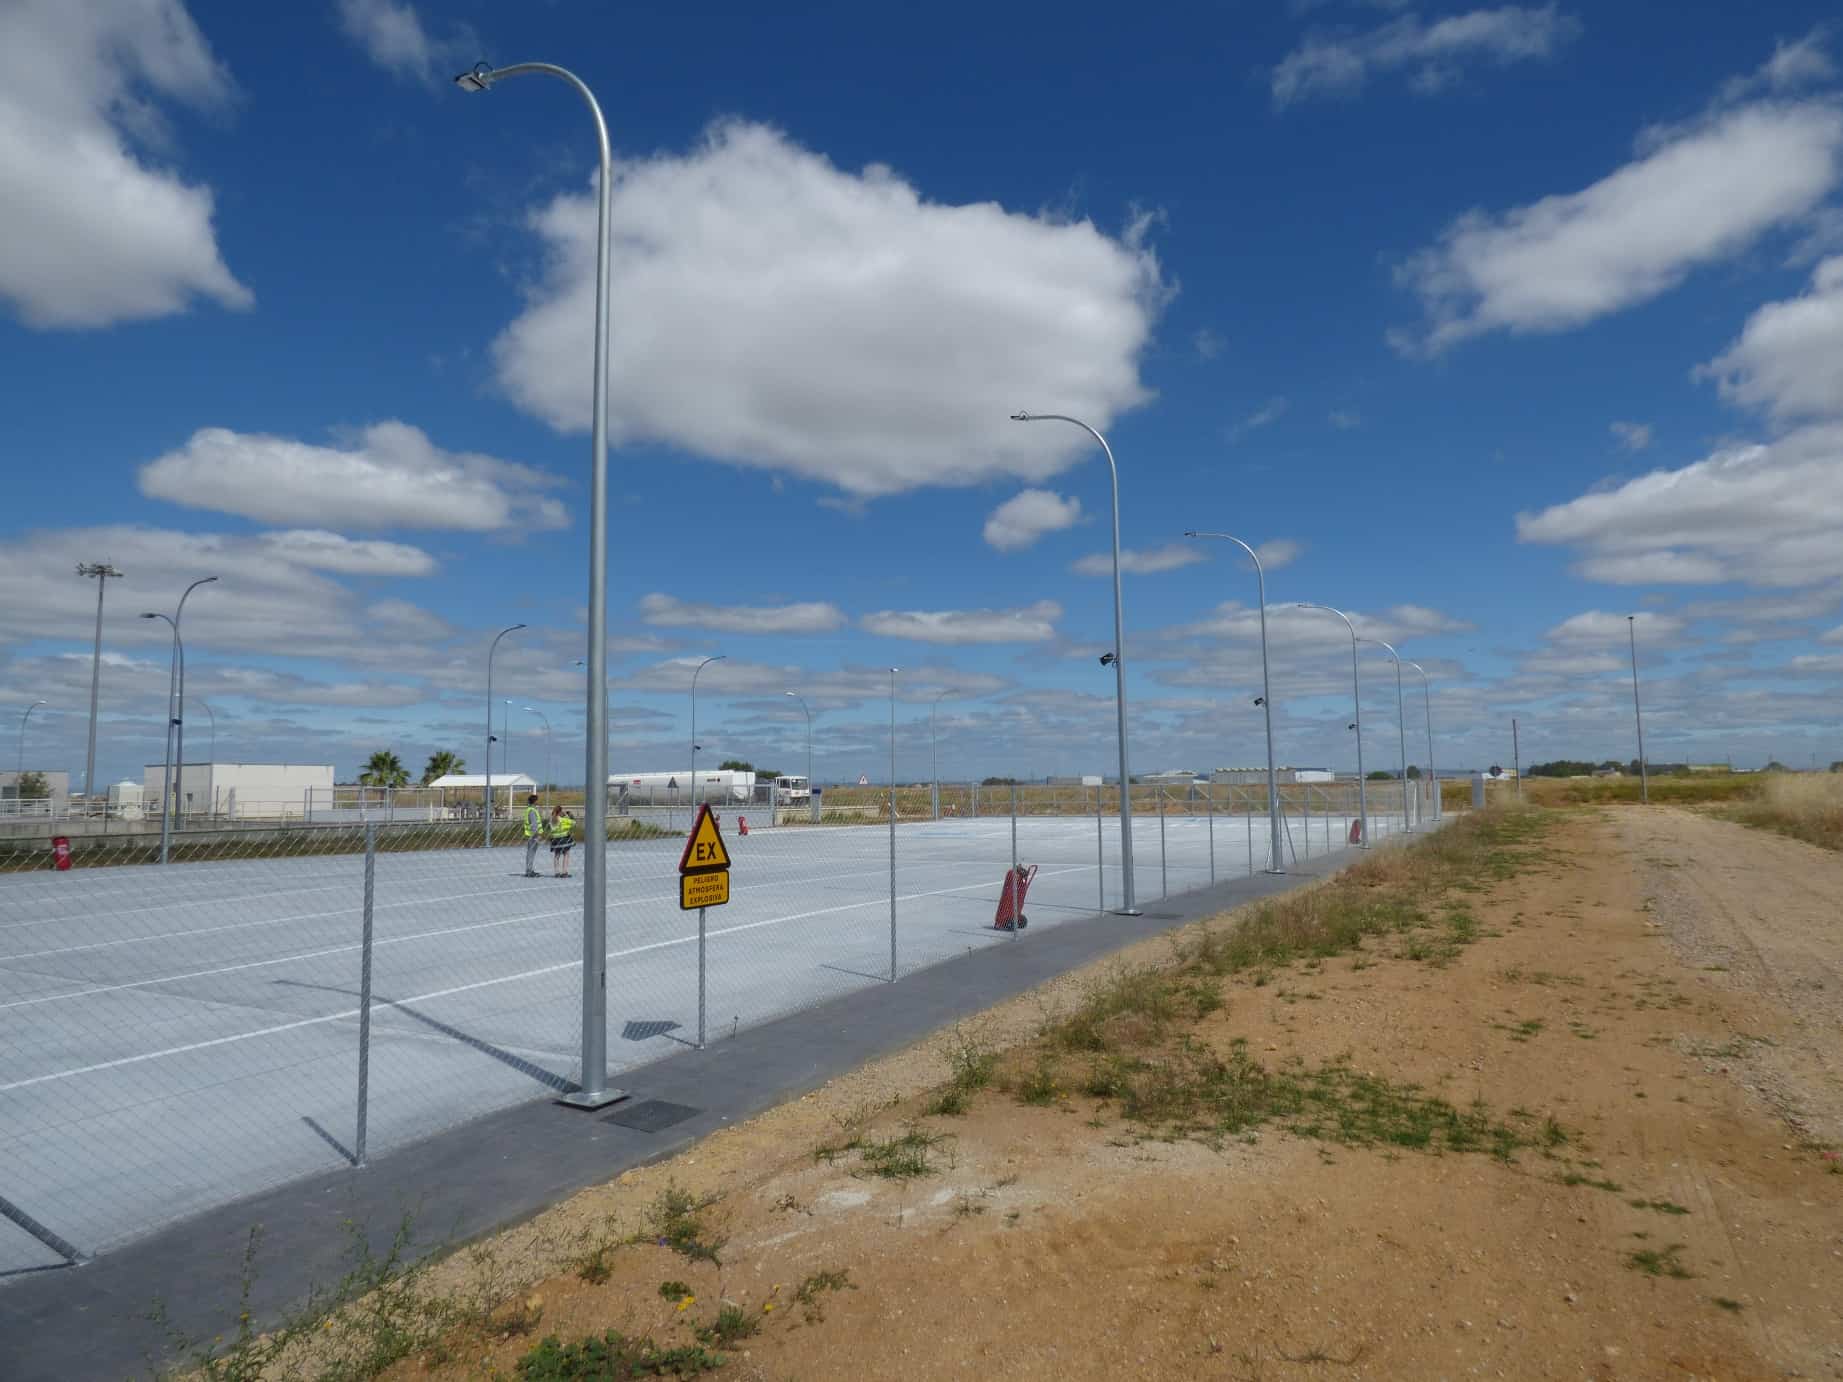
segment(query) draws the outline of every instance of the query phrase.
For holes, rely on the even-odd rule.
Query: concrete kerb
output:
[[[542,1100],[511,1107],[376,1157],[363,1170],[330,1172],[224,1206],[126,1245],[83,1266],[30,1272],[0,1286],[0,1372],[13,1382],[128,1375],[160,1357],[169,1341],[146,1316],[158,1300],[172,1329],[194,1338],[235,1335],[243,1251],[253,1224],[263,1229],[249,1308],[258,1320],[274,1322],[345,1271],[354,1225],[361,1225],[375,1252],[385,1249],[407,1214],[413,1221],[412,1251],[426,1255],[513,1225],[580,1189],[673,1155],[710,1133],[812,1090],[831,1078],[925,1038],[929,1033],[1137,942],[1336,873],[1360,856],[1349,848],[1296,864],[1290,874],[1236,878],[1167,899],[1141,916],[1096,915],[1062,924],[1016,945],[990,947],[753,1027],[738,1040],[719,1039],[622,1074],[635,1102],[657,1098],[699,1111],[661,1133],[646,1133],[608,1122],[623,1106],[592,1116]]]

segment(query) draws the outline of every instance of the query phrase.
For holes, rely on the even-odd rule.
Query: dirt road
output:
[[[532,1286],[522,1334],[399,1365],[397,1378],[506,1376],[541,1332],[568,1340],[611,1328],[677,1343],[722,1300],[754,1327],[725,1340],[724,1378],[1700,1378],[1843,1377],[1843,1166],[1839,1166],[1843,858],[1681,811],[1618,809],[1562,817],[1545,836],[1539,861],[1463,900],[1465,944],[1445,951],[1367,938],[1358,953],[1227,978],[1184,1037],[1188,1050],[1246,1054],[1273,1072],[1339,1069],[1406,1100],[1416,1088],[1524,1135],[1512,1152],[1359,1147],[1267,1128],[1226,1138],[1154,1137],[1084,1089],[1070,1066],[1013,1058],[1010,1092],[984,1091],[960,1117],[926,1116],[924,1089],[945,1077],[948,1037],[891,1059],[609,1187],[586,1193],[494,1246],[502,1272],[632,1234],[665,1188],[722,1196],[698,1221],[722,1246],[720,1267],[651,1241],[610,1251],[605,1281],[567,1270]],[[920,1133],[922,1174],[890,1180],[812,1153],[844,1129],[870,1141]],[[1002,1048],[1032,1035],[1082,980],[989,1013],[977,1036]],[[661,1296],[666,1282],[691,1289],[691,1305]]]

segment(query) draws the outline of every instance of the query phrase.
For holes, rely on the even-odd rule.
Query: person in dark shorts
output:
[[[553,876],[566,878],[572,876],[569,869],[570,851],[573,844],[574,819],[560,806],[555,806],[548,824],[553,866]]]

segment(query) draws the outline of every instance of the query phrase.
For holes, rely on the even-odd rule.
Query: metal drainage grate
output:
[[[700,1113],[701,1109],[662,1100],[648,1100],[621,1107],[615,1112],[603,1118],[603,1122],[649,1133],[656,1133],[686,1120]]]

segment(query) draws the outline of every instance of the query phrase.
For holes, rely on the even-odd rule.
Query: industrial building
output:
[[[305,818],[314,795],[331,798],[335,770],[329,765],[213,763],[184,763],[176,771],[178,798],[174,807],[176,817],[203,817],[223,819],[264,819]],[[165,764],[150,764],[144,768],[142,808],[150,815],[159,815],[166,781]]]

